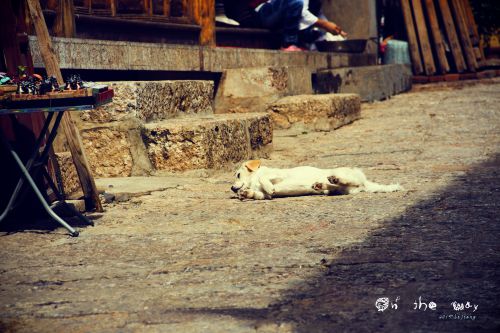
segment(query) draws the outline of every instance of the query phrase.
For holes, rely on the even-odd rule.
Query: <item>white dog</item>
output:
[[[289,169],[284,169],[270,168],[261,166],[261,162],[257,160],[253,160],[244,163],[236,173],[237,180],[230,189],[237,194],[240,199],[253,199],[260,200],[278,197],[309,195],[317,195],[350,194],[362,192],[392,192],[402,190],[400,184],[383,185],[368,181],[364,173],[359,168],[348,168],[320,169],[306,166]]]

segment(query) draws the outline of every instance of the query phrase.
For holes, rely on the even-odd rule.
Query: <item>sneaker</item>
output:
[[[295,45],[291,45],[287,47],[283,47],[282,46],[281,51],[288,52],[293,52],[306,51],[306,49],[299,47]]]
[[[239,26],[240,24],[240,23],[234,20],[229,18],[224,14],[218,14],[215,19],[216,21],[216,22],[232,26]]]

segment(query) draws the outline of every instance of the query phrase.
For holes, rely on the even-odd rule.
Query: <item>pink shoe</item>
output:
[[[282,46],[281,51],[289,52],[293,52],[306,51],[306,50],[295,45],[291,45],[285,48],[283,47]]]

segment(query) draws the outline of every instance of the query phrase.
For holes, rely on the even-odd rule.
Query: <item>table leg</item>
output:
[[[46,119],[43,127],[35,143],[33,151],[25,166],[29,174],[34,167],[35,169],[32,174],[32,178],[37,176],[39,168],[46,164],[45,160],[48,154],[50,148],[57,134],[57,129],[61,121],[62,116],[62,112],[57,115],[56,119],[47,139],[45,148],[42,154],[39,157],[39,149],[46,135],[49,130],[49,126],[54,114],[50,112]],[[14,203],[19,196],[21,197],[17,202],[22,202],[25,192],[21,190],[25,180],[21,177],[18,182],[7,207],[11,210],[15,208]],[[11,118],[13,123],[17,123],[17,120],[13,114]]]
[[[22,175],[28,183],[34,192],[47,213],[57,222],[67,229],[70,233],[71,236],[76,237],[79,235],[79,232],[75,230],[70,226],[52,210],[48,204],[40,191],[31,177],[28,171],[19,157],[5,137],[0,133],[0,138],[2,142],[5,147],[10,153],[14,159],[19,168],[22,173]],[[0,222],[6,217],[11,207],[8,205],[0,217]],[[14,191],[13,196],[18,195]],[[12,200],[8,203],[11,205]]]

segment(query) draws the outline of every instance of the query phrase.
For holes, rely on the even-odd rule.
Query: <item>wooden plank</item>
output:
[[[454,14],[459,34],[458,34],[462,44],[463,50],[468,67],[469,71],[475,72],[478,66],[469,35],[468,29],[465,20],[465,16],[460,5],[460,0],[450,0],[453,13]]]
[[[63,117],[61,125],[65,134],[82,187],[88,208],[94,208],[99,212],[103,211],[96,187],[83,149],[81,139],[75,126],[71,119],[70,114],[66,112]],[[51,39],[49,35],[40,4],[38,0],[26,0],[28,4],[30,16],[35,27],[36,32],[41,55],[45,64],[45,68],[48,75],[54,75],[60,84],[63,84],[64,82],[56,55],[53,48]]]
[[[412,63],[413,70],[414,74],[419,74],[423,73],[423,68],[422,61],[419,49],[417,37],[416,33],[411,9],[410,5],[409,0],[401,0],[401,5],[404,19],[407,33],[408,40],[410,48],[410,52]]]
[[[448,0],[438,0],[439,7],[440,9],[449,43],[451,49],[457,72],[462,73],[467,69],[465,62],[457,35],[452,15],[448,4]]]
[[[480,55],[480,59],[478,58],[482,62],[485,58],[484,51],[481,44],[481,39],[472,9],[471,5],[469,0],[463,0],[462,3],[467,18],[468,24],[471,28],[474,36],[473,45],[474,46],[478,48]]]
[[[421,0],[413,0],[412,3],[415,20],[415,24],[417,28],[417,32],[419,39],[420,48],[423,60],[425,71],[427,75],[432,75],[436,73],[436,68],[433,56],[431,45],[430,45],[428,32],[422,6]]]
[[[479,36],[476,24],[475,25],[475,20],[473,16],[472,9],[469,4],[468,0],[461,0],[459,1],[462,12],[465,16],[464,16],[467,28],[468,29],[472,44],[474,46],[478,45],[479,41]]]
[[[441,33],[434,3],[434,0],[425,0],[427,14],[428,20],[429,18],[430,29],[432,33],[434,44],[434,48],[437,55],[440,72],[444,74],[450,71],[450,67],[446,55],[445,45]]]

